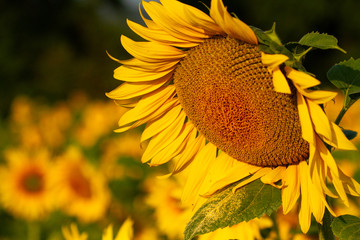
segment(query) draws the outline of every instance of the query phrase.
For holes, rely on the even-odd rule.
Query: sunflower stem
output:
[[[329,211],[325,208],[325,212],[323,218],[323,224],[318,223],[319,231],[319,240],[334,240],[335,238],[331,228],[331,225],[333,218]]]
[[[340,112],[335,121],[335,125],[336,123],[338,126],[341,121],[343,117],[347,110],[345,107],[343,107]]]
[[[29,221],[27,222],[28,234],[28,240],[40,240],[40,230],[41,232],[39,224],[37,222],[33,222]]]

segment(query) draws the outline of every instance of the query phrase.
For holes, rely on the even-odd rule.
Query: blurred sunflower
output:
[[[102,240],[132,240],[133,238],[133,221],[129,218],[125,220],[115,238],[113,238],[113,229],[112,225],[108,226],[109,227],[105,229],[103,233]],[[76,225],[72,224],[68,227],[63,227],[62,230],[63,235],[65,239],[66,240],[86,240],[89,238],[88,237],[87,233],[80,233]]]
[[[312,89],[321,83],[308,74],[284,65],[288,57],[281,54],[268,54],[260,50],[257,37],[251,28],[239,19],[230,15],[221,0],[211,0],[210,16],[193,7],[174,0],[162,0],[159,2],[143,2],[143,7],[151,19],[146,19],[140,11],[146,27],[128,20],[129,27],[148,42],[136,42],[124,36],[121,37],[122,46],[135,58],[127,60],[116,60],[123,65],[115,70],[114,77],[125,82],[106,95],[119,104],[130,109],[119,119],[119,133],[147,123],[141,137],[141,143],[150,140],[142,157],[142,162],[147,162],[152,166],[163,164],[174,159],[173,175],[187,168],[189,172],[182,196],[183,203],[199,204],[200,196],[207,196],[232,183],[240,181],[236,189],[259,178],[265,183],[281,188],[284,214],[289,212],[301,197],[299,218],[302,231],[307,232],[310,226],[311,213],[320,224],[326,208],[335,215],[327,203],[324,196],[339,197],[346,205],[348,201],[346,193],[359,197],[360,185],[340,170],[324,143],[338,149],[351,150],[356,149],[337,125],[329,121],[320,105],[334,98],[337,93],[330,91]],[[326,185],[327,180],[335,186],[336,192],[331,192]],[[281,180],[281,186],[275,185]]]
[[[57,161],[55,168],[54,177],[58,203],[60,207],[66,213],[72,216],[76,216],[80,221],[87,222],[92,222],[101,219],[105,214],[109,205],[110,199],[110,193],[103,175],[95,170],[92,165],[90,165],[82,155],[79,149],[71,146]]]
[[[7,161],[7,165],[0,168],[0,198],[2,206],[16,216],[31,221],[44,219],[47,215],[54,207],[54,196],[52,190],[52,167],[49,161],[49,155],[47,151],[43,150],[33,153],[27,152],[21,149],[9,149],[5,151],[5,158]]]

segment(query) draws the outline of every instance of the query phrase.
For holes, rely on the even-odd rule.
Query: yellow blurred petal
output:
[[[291,94],[291,90],[287,80],[284,76],[280,69],[278,67],[273,69],[273,73],[272,73],[274,89],[275,91],[280,93]]]
[[[296,70],[290,67],[286,66],[285,67],[286,76],[290,79],[302,89],[304,89],[316,86],[320,84],[321,82],[315,78],[308,74],[304,72]]]
[[[180,113],[182,109],[182,105],[178,105],[167,112],[160,118],[153,121],[148,124],[142,133],[140,142],[143,142],[148,139],[161,132],[169,126],[176,120]]]
[[[303,233],[307,233],[310,227],[311,221],[311,216],[310,201],[308,183],[310,180],[308,176],[308,167],[306,162],[305,161],[301,161],[298,165],[299,169],[301,185],[300,184],[301,194],[301,205],[299,213],[299,219],[300,227]]]
[[[183,112],[181,112],[177,119],[176,118],[175,122],[158,134],[152,137],[142,156],[142,157],[141,161],[144,163],[149,161],[150,160],[158,153],[163,149],[173,142],[178,136],[184,125],[186,114]]]
[[[300,176],[299,172],[298,167],[297,165],[289,165],[286,170],[283,179],[283,186],[282,193],[283,213],[285,214],[289,213],[295,205],[300,195]]]
[[[178,137],[174,140],[166,147],[152,158],[149,165],[152,166],[157,166],[165,163],[171,160],[181,152],[184,148],[185,147],[188,140],[188,137],[190,133],[194,128],[193,124],[188,122],[184,126]]]
[[[154,91],[158,89],[162,86],[169,81],[172,75],[169,74],[165,76],[151,82],[152,83],[146,82],[141,82],[129,83],[125,82],[123,83],[118,87],[110,92],[106,93],[106,96],[112,99],[119,100],[131,99],[132,98],[139,97]]]
[[[172,73],[173,69],[166,70],[161,72],[148,72],[131,68],[128,67],[124,65],[122,65],[114,70],[114,78],[120,80],[127,82],[141,82],[152,81],[157,80],[161,78],[168,78]]]
[[[65,227],[62,227],[62,232],[65,239],[66,240],[87,240],[88,238],[87,234],[85,233],[80,233],[77,227],[74,223],[72,223],[69,228]]]
[[[277,68],[277,67],[289,59],[288,58],[286,55],[280,54],[267,54],[263,52],[261,52],[261,55],[262,63],[266,65],[271,69]]]
[[[300,123],[301,121],[302,137],[309,143],[315,145],[315,137],[311,119],[309,112],[308,107],[303,96],[298,92],[297,93],[297,105],[299,113]]]
[[[183,189],[182,198],[181,196],[181,201],[186,205],[196,204],[196,202],[199,197],[199,190],[207,173],[209,168],[214,162],[216,158],[217,147],[209,142],[196,156],[191,165],[188,166],[188,178]]]
[[[149,62],[158,62],[175,61],[183,58],[186,54],[182,51],[174,47],[162,44],[155,42],[138,42],[134,41],[127,37],[123,35],[121,37],[121,42],[123,46],[126,50],[128,52],[134,57],[142,61]]]
[[[114,226],[110,225],[104,230],[102,237],[102,240],[113,240],[113,227]]]
[[[226,8],[221,0],[212,0],[211,2],[210,15],[219,26],[229,35],[240,40],[250,44],[258,44],[257,38],[255,34],[250,27],[240,20],[236,18],[234,18],[228,13]]]
[[[151,93],[147,94],[141,99],[139,101],[135,108],[132,109],[123,114],[118,123],[120,127],[128,124],[145,117],[151,114],[155,111],[160,108],[160,106],[174,94],[175,90],[174,86],[172,85],[167,85],[169,86],[162,87],[158,89],[158,90]]]
[[[122,225],[119,231],[114,240],[132,240],[133,238],[134,233],[133,232],[133,221],[129,218],[128,217]]]

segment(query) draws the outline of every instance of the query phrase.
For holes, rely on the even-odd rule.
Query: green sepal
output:
[[[348,140],[352,140],[353,139],[357,136],[357,132],[352,130],[342,129],[343,133],[344,133]]]
[[[269,215],[281,206],[281,190],[267,184],[262,183],[259,179],[242,187],[234,192],[232,191],[236,183],[219,192],[208,199],[206,203],[201,206],[192,217],[185,230],[185,240],[190,240],[199,235],[211,232],[217,229],[235,225],[243,221],[248,221],[257,217],[261,217],[265,214]]]
[[[331,225],[331,227],[335,236],[339,238],[339,240],[352,240],[359,239],[360,233],[360,218],[350,215],[343,215],[334,219]]]
[[[305,35],[300,39],[298,43],[305,46],[316,48],[324,50],[331,49],[335,49],[340,51],[344,53],[346,53],[347,52],[338,46],[338,41],[334,36],[323,33],[313,32],[312,32]]]
[[[341,62],[335,65],[328,71],[327,76],[331,83],[341,90],[345,96],[344,109],[346,110],[355,102],[360,98],[360,59],[355,60],[351,57],[349,60]]]

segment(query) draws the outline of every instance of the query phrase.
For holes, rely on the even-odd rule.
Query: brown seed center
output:
[[[273,91],[272,75],[268,72],[267,67],[261,62],[261,53],[258,46],[245,43],[229,37],[214,37],[191,49],[176,68],[174,75],[174,82],[179,100],[188,117],[200,132],[212,143],[232,157],[240,161],[259,166],[275,166],[295,164],[308,158],[309,150],[308,143],[301,137],[301,125],[299,119],[296,100],[296,90],[292,87],[293,94],[284,94]]]

